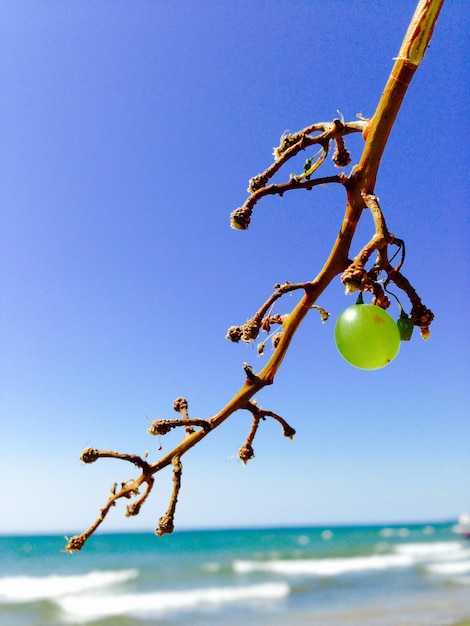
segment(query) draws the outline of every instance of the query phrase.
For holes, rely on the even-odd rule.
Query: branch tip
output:
[[[98,450],[90,447],[83,451],[80,457],[80,460],[87,464],[93,463],[94,462],[98,459],[100,455]]]

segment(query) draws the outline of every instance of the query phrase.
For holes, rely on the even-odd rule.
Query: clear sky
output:
[[[312,280],[321,267],[338,231],[344,207],[343,189],[324,188],[267,199],[259,205],[248,232],[230,230],[228,215],[245,201],[248,178],[267,168],[282,133],[342,115],[348,120],[372,115],[415,7],[415,0],[355,2],[336,0],[120,1],[5,1],[0,8],[1,153],[0,270],[1,490],[0,532],[82,531],[93,521],[112,484],[137,475],[128,463],[103,460],[86,467],[78,458],[86,446],[157,456],[175,444],[181,432],[158,440],[147,435],[149,420],[174,416],[173,399],[186,396],[192,417],[211,417],[243,384],[242,362],[260,368],[265,362],[252,346],[232,344],[224,338],[228,326],[245,322],[280,282]],[[376,372],[357,371],[341,359],[332,340],[336,315],[354,302],[337,279],[319,301],[332,315],[324,326],[315,312],[303,323],[274,382],[257,397],[260,406],[279,413],[298,430],[294,443],[282,437],[278,423],[263,422],[255,442],[256,458],[245,467],[236,458],[251,424],[248,412],[238,413],[183,458],[183,484],[175,521],[177,528],[260,525],[447,520],[470,508],[469,329],[468,139],[469,21],[465,0],[446,1],[431,46],[412,83],[384,155],[376,189],[391,231],[407,242],[404,271],[436,316],[428,343],[416,334],[390,366]],[[152,495],[138,518],[125,519],[123,503],[111,512],[102,530],[154,528],[167,506],[172,473],[160,474]],[[373,233],[367,217],[352,247],[356,253]],[[363,142],[356,136],[349,143],[356,163]],[[276,311],[289,312],[298,296],[283,299]]]

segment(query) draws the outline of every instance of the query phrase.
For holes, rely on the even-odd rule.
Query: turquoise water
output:
[[[159,538],[152,533],[104,534],[93,536],[79,554],[65,554],[65,539],[56,536],[0,537],[0,625],[33,626],[84,624],[91,626],[213,626],[324,625],[329,626],[417,624],[443,626],[470,614],[470,542],[461,540],[450,523],[400,526],[324,527],[176,532],[172,535]]]

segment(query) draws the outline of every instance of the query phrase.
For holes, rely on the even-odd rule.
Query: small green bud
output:
[[[400,317],[397,322],[397,326],[400,334],[401,341],[409,341],[412,336],[414,328],[414,324],[412,320],[404,313]]]

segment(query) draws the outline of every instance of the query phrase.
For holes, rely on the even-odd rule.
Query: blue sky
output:
[[[211,417],[243,384],[242,362],[260,368],[265,362],[252,346],[231,344],[224,337],[229,326],[245,322],[280,282],[310,280],[318,273],[338,231],[344,207],[343,190],[326,188],[269,198],[257,207],[249,232],[230,230],[229,213],[244,202],[249,178],[268,167],[281,134],[343,114],[346,120],[372,115],[415,7],[414,0],[366,2],[288,0],[274,4],[260,0],[216,2],[184,1],[52,2],[4,2],[1,7],[0,76],[1,161],[0,276],[1,477],[3,500],[0,532],[81,532],[92,522],[111,485],[134,476],[131,465],[105,460],[86,467],[78,458],[86,446],[150,455],[152,460],[175,444],[181,433],[173,433],[159,441],[147,435],[148,419],[174,417],[173,399],[185,395],[193,417]],[[323,326],[315,312],[303,323],[273,385],[259,393],[258,404],[282,415],[298,430],[294,443],[282,437],[277,423],[264,422],[255,441],[256,458],[243,468],[236,455],[250,427],[249,413],[238,413],[183,458],[183,485],[175,521],[178,528],[451,519],[469,507],[469,324],[468,151],[464,131],[469,110],[465,86],[469,79],[468,13],[465,1],[455,0],[444,5],[431,46],[409,90],[384,155],[376,189],[391,231],[407,242],[404,271],[436,316],[428,343],[416,335],[388,368],[373,372],[356,371],[339,357],[333,341],[334,318],[353,301],[337,279],[317,303],[330,310],[331,320]],[[172,474],[163,472],[139,518],[125,519],[123,505],[112,511],[102,530],[154,528],[167,506]],[[357,252],[373,232],[366,215],[351,250]],[[349,141],[354,163],[359,159],[362,141],[356,136]],[[288,312],[297,301],[294,295],[283,298],[276,311]]]

